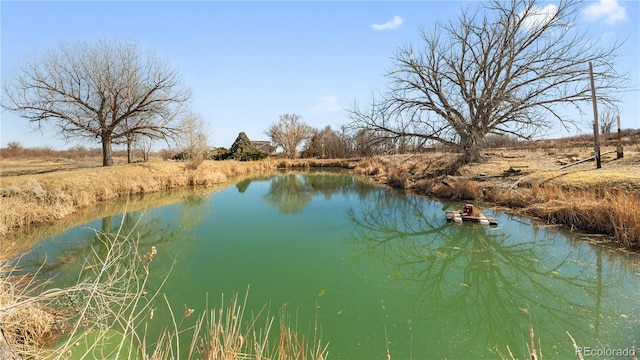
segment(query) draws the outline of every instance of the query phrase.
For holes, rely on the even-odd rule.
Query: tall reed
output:
[[[271,315],[268,308],[264,307],[255,314],[249,317],[245,313],[247,306],[247,299],[249,291],[247,290],[243,302],[239,302],[238,293],[233,296],[228,305],[224,306],[224,295],[220,309],[216,310],[211,310],[207,328],[209,341],[206,359],[211,360],[264,359],[274,359],[285,360],[290,359],[309,360],[319,360],[326,359],[328,355],[328,344],[323,344],[319,333],[317,319],[314,325],[312,337],[301,335],[291,324],[291,320],[284,306],[278,313],[279,321],[279,328],[275,329],[275,316]]]

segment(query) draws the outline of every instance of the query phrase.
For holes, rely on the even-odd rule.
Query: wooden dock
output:
[[[459,211],[446,211],[446,217],[447,221],[452,222],[461,223],[464,221],[477,222],[484,225],[498,225],[497,220],[491,216],[480,213],[479,215],[475,216],[470,216],[464,215]]]

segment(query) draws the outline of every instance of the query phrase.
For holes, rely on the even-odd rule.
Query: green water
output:
[[[495,228],[474,224],[452,224],[445,221],[444,210],[455,206],[364,183],[343,172],[309,172],[250,179],[208,195],[188,196],[181,202],[138,212],[99,219],[43,240],[22,260],[25,267],[44,264],[43,277],[55,276],[55,285],[75,282],[81,261],[92,246],[98,247],[93,229],[113,231],[121,225],[128,230],[139,220],[135,231],[141,235],[142,249],[155,245],[159,251],[153,263],[149,292],[159,287],[164,273],[176,262],[163,290],[178,316],[189,306],[201,315],[208,299],[209,307],[219,307],[222,293],[228,299],[234,292],[243,296],[249,286],[248,311],[259,311],[266,304],[273,314],[284,306],[304,335],[317,318],[323,340],[329,343],[329,359],[386,359],[387,347],[392,359],[466,359],[510,357],[509,350],[517,358],[528,358],[529,324],[533,326],[545,359],[577,358],[568,331],[580,346],[596,349],[621,349],[640,345],[640,256],[593,246],[554,229],[542,227],[528,220],[489,211],[501,224]],[[169,324],[170,317],[163,300],[154,305],[155,317],[150,322],[150,334]]]

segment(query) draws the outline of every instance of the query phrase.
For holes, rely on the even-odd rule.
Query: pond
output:
[[[53,277],[55,287],[76,282],[85,255],[99,246],[94,230],[135,232],[145,252],[154,245],[158,252],[152,264],[149,292],[160,287],[168,270],[172,269],[161,290],[178,316],[189,307],[201,314],[207,306],[215,309],[235,293],[243,297],[248,289],[247,312],[258,312],[266,306],[272,314],[285,307],[300,333],[307,334],[316,322],[323,341],[329,343],[329,359],[387,359],[387,350],[393,359],[494,358],[506,357],[527,358],[531,327],[535,332],[536,342],[545,357],[553,359],[576,357],[570,334],[582,348],[599,349],[624,349],[640,345],[640,257],[592,245],[562,231],[498,212],[486,211],[498,219],[499,226],[446,223],[444,211],[462,204],[444,203],[363,182],[343,171],[289,172],[248,179],[209,194],[193,194],[178,203],[101,218],[40,241],[22,261],[24,267],[42,266],[41,277]],[[172,321],[163,297],[157,297],[148,333],[153,335]]]

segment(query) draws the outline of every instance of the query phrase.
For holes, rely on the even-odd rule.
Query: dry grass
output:
[[[280,359],[319,360],[327,358],[327,345],[323,345],[318,333],[317,321],[314,326],[313,335],[310,342],[305,336],[301,336],[291,325],[291,321],[284,308],[280,308],[279,315],[280,324],[277,339],[272,336],[275,318],[268,313],[264,306],[257,314],[246,320],[245,315],[247,297],[245,294],[244,303],[239,303],[237,294],[232,297],[231,302],[225,308],[223,296],[223,306],[217,311],[212,309],[208,329],[208,339],[210,340],[205,358],[209,360],[266,359]]]
[[[102,163],[101,150],[86,150],[82,151],[72,150],[43,152],[38,150],[28,149],[14,150],[0,149],[0,177],[11,176],[30,175],[72,170],[98,168],[102,167]],[[113,158],[115,165],[123,165],[127,163],[127,159],[126,154],[121,151],[116,151]],[[149,157],[152,162],[163,160],[160,156],[157,155]],[[140,160],[140,155],[133,160]]]
[[[9,358],[18,358],[20,354],[33,353],[33,349],[42,345],[55,333],[59,330],[54,313],[41,304],[28,301],[39,294],[42,289],[42,284],[35,282],[34,277],[22,275],[14,275],[14,268],[5,260],[0,260],[0,331],[0,354],[10,354]],[[23,302],[22,306],[4,310]]]
[[[211,186],[227,182],[229,178],[245,174],[275,169],[275,163],[267,162],[221,162],[205,161],[195,169],[189,168],[189,164],[159,161],[148,163],[130,164],[69,171],[63,171],[25,176],[0,177],[0,197],[2,204],[0,211],[0,235],[6,234],[10,230],[32,224],[59,220],[79,210],[107,200],[138,194],[142,194],[192,186]]]
[[[573,190],[560,190],[551,188],[551,193],[560,195],[547,195],[541,196],[539,201],[524,208],[526,212],[540,218],[546,218],[548,222],[567,225],[577,230],[611,235],[614,240],[624,247],[640,247],[640,196],[636,193],[630,193],[621,189],[613,189],[601,190],[596,188]]]
[[[85,224],[97,219],[118,215],[124,212],[135,212],[171,204],[179,202],[189,198],[206,196],[215,191],[227,187],[227,182],[206,187],[190,187],[163,192],[144,194],[126,197],[120,201],[112,201],[100,202],[92,206],[80,209],[71,216],[49,223],[30,226],[11,232],[0,238],[0,253],[7,258],[18,256],[26,251],[37,242],[45,238],[57,235],[71,228]]]
[[[270,163],[273,167],[281,169],[296,168],[339,168],[352,169],[356,167],[356,163],[361,160],[357,159],[315,159],[311,158],[309,159],[274,159],[264,160],[265,162]]]
[[[159,161],[103,167],[85,168],[24,176],[9,176],[0,178],[0,235],[6,234],[13,229],[36,223],[56,221],[80,210],[105,201],[126,196],[194,186],[208,187],[226,183],[229,178],[283,168],[304,167],[338,167],[352,169],[355,174],[371,177],[382,183],[427,195],[443,198],[488,202],[553,222],[567,225],[576,230],[608,234],[623,246],[640,247],[635,207],[640,189],[640,151],[627,149],[623,159],[615,160],[615,153],[603,156],[603,169],[596,169],[592,161],[559,170],[559,166],[590,156],[588,147],[571,148],[535,148],[520,151],[508,150],[494,150],[486,154],[486,161],[460,167],[456,155],[445,153],[414,155],[381,156],[364,159],[335,160],[321,159],[274,159],[254,162],[206,161],[196,164]],[[6,162],[11,160],[2,159],[3,170],[8,167]]]
[[[43,291],[43,284],[35,284],[33,276],[15,276],[6,261],[0,262],[0,354],[17,358],[40,357],[57,358],[75,350],[72,341],[79,333],[97,333],[95,342],[86,350],[88,355],[109,340],[110,334],[104,333],[104,329],[119,328],[123,333],[121,346],[116,351],[125,351],[119,355],[130,356],[131,344],[143,344],[142,357],[150,359],[176,358],[180,346],[177,334],[183,331],[174,319],[173,331],[165,332],[151,349],[147,349],[146,340],[138,334],[140,319],[147,305],[138,306],[140,294],[148,275],[148,266],[137,260],[150,258],[138,254],[136,245],[129,242],[136,236],[117,234],[101,234],[109,250],[107,259],[87,259],[87,264],[104,264],[90,278],[94,281],[80,283],[70,288]],[[77,167],[72,170],[50,172],[25,176],[8,176],[0,179],[0,194],[2,201],[0,212],[0,232],[5,235],[11,230],[27,225],[58,220],[83,209],[98,209],[112,199],[187,187],[209,188],[219,186],[238,176],[274,171],[277,167],[291,167],[334,166],[330,161],[305,161],[219,162],[205,161],[196,165],[190,163],[160,162],[121,165],[110,167]],[[272,350],[269,346],[269,329],[254,329],[265,336],[251,346],[256,355],[244,356],[252,352],[236,354],[242,358],[263,359],[321,358],[327,354],[314,335],[313,348],[284,322],[282,313],[278,345]],[[58,349],[47,349],[46,342],[61,329],[61,317],[64,317],[69,340]],[[52,301],[69,304],[65,298],[85,299],[82,304],[76,303],[70,313],[52,306]],[[190,354],[194,354],[195,339],[205,317],[201,317],[196,327],[191,329],[194,333],[194,340],[189,344]],[[136,205],[135,198],[129,205],[142,208],[150,206],[148,200]],[[12,254],[3,248],[2,257]],[[85,210],[91,218],[95,217],[93,211]],[[112,213],[119,210],[107,207],[106,211]],[[107,318],[114,324],[103,323]],[[146,297],[157,297],[157,292]],[[211,338],[211,347],[217,339]],[[129,264],[123,268],[122,262]],[[93,265],[84,268],[93,269]],[[230,320],[217,318],[225,322]]]
[[[17,358],[48,358],[53,359],[66,358],[69,354],[80,351],[75,348],[76,338],[84,334],[94,334],[95,341],[84,350],[86,356],[96,349],[100,349],[101,343],[109,329],[116,329],[121,332],[123,344],[138,337],[135,331],[141,314],[147,313],[149,305],[140,295],[144,289],[149,273],[149,265],[151,258],[142,256],[138,250],[136,236],[118,232],[114,234],[96,233],[107,251],[104,257],[95,249],[87,256],[83,267],[79,269],[78,283],[68,288],[55,288],[45,289],[44,284],[39,284],[29,279],[35,279],[38,273],[25,276],[13,276],[11,271],[0,273],[0,298],[4,299],[0,307],[0,318],[8,348]],[[56,331],[64,328],[64,333],[69,338],[55,349],[48,348],[47,341]],[[123,352],[114,357],[129,357]],[[158,292],[149,295],[148,300],[157,296]],[[7,328],[6,323],[15,325]],[[58,329],[53,328],[55,324],[59,325]],[[126,348],[121,346],[118,352]]]
[[[552,223],[565,225],[575,230],[609,235],[613,241],[624,247],[640,248],[640,178],[640,151],[626,151],[624,159],[615,159],[615,154],[605,155],[601,169],[595,169],[594,162],[587,162],[560,170],[561,165],[590,156],[586,147],[551,152],[542,149],[519,151],[487,152],[485,162],[458,167],[456,155],[435,153],[412,156],[404,155],[371,158],[357,163],[354,172],[370,176],[385,184],[433,197],[483,202],[511,209],[521,214],[536,217]]]
[[[212,161],[184,162],[156,161],[145,163],[122,164],[109,167],[92,167],[88,168],[83,165],[71,170],[55,171],[25,175],[0,177],[0,200],[2,204],[0,211],[0,237],[13,230],[33,224],[54,222],[80,210],[110,200],[140,194],[144,194],[188,187],[210,187],[227,183],[231,179],[250,174],[257,174],[282,168],[305,167],[333,167],[354,168],[356,160],[338,160],[308,159],[288,160],[284,159],[247,162],[229,161]],[[18,166],[18,170],[11,167],[11,160],[2,160],[3,171],[26,171],[23,167]],[[47,161],[43,160],[46,167]]]

